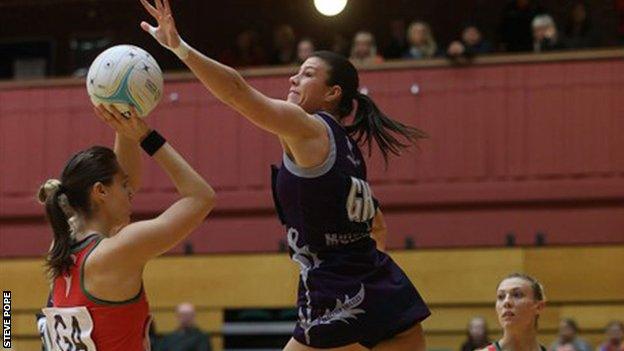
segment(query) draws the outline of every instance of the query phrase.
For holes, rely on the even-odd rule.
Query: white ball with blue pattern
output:
[[[129,106],[134,105],[140,117],[148,115],[157,105],[162,97],[163,89],[163,79],[162,72],[155,59],[143,49],[132,45],[117,45],[104,51],[94,60],[89,69],[86,83],[88,93],[93,104],[113,105],[125,116],[130,115]]]

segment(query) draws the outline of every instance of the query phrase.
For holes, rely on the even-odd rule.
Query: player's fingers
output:
[[[134,105],[131,105],[130,108],[130,119],[134,121],[136,121],[139,117],[138,111]]]
[[[121,125],[109,111],[101,104],[95,107],[96,115],[101,118],[104,122],[112,128],[118,131],[121,126]]]
[[[156,7],[156,9],[160,12],[158,13],[162,13],[164,7],[161,1],[159,0],[154,0]]]
[[[103,119],[106,121],[107,121],[114,118],[113,117],[111,113],[101,104],[98,104],[96,107],[97,114]]]
[[[147,22],[143,21],[142,21],[140,25],[142,29],[148,33],[155,39],[160,42],[156,34],[157,30],[157,28],[150,25]]]
[[[147,0],[140,0],[140,1],[145,9],[155,18],[158,19],[159,15],[158,10],[151,5]]]
[[[96,116],[100,119],[105,122],[107,122],[107,120],[106,116],[102,113],[98,107],[99,106],[94,106],[93,109]]]
[[[120,111],[114,105],[110,104],[111,105],[106,106],[107,109],[111,114],[116,121],[121,124],[125,122],[127,119],[128,118],[124,117]]]

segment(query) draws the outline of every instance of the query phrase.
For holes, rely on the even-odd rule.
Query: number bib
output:
[[[375,204],[372,196],[372,192],[368,183],[364,180],[353,177],[351,177],[351,186],[347,201],[347,211],[349,219],[354,222],[366,222],[374,218],[375,214]]]
[[[94,342],[91,337],[94,326],[93,321],[87,308],[83,306],[79,307],[67,307],[61,308],[55,307],[43,308],[42,310],[46,317],[46,322],[49,335],[52,342],[52,350],[57,351],[93,351],[97,350]]]

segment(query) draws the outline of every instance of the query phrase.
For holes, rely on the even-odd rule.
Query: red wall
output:
[[[537,231],[546,234],[547,244],[624,243],[624,60],[593,61],[477,66],[466,68],[437,68],[362,72],[361,81],[381,107],[391,116],[424,129],[430,136],[420,147],[392,160],[387,172],[377,154],[369,163],[369,172],[377,197],[381,199],[390,228],[389,245],[395,248],[402,247],[406,237],[412,237],[417,247],[504,245],[507,233],[515,233],[518,244],[532,244]],[[194,81],[168,81],[163,102],[148,120],[182,152],[219,192],[218,208],[191,238],[197,252],[276,251],[283,232],[273,214],[269,183],[269,163],[280,161],[280,149],[274,137],[264,134],[219,102]],[[93,116],[84,85],[47,88],[0,90],[0,212],[0,256],[37,255],[46,251],[51,234],[42,218],[43,208],[34,202],[34,193],[45,179],[57,176],[71,153],[95,143],[112,145],[112,133]],[[174,200],[173,187],[154,163],[146,159],[146,184],[135,200],[137,216],[153,215]],[[287,78],[283,76],[250,79],[252,84],[270,96],[283,97],[287,88]],[[416,96],[409,92],[414,83],[421,89]],[[178,101],[170,100],[171,93],[178,93]]]

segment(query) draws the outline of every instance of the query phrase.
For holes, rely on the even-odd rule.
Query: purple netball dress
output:
[[[369,348],[411,327],[429,316],[430,311],[417,291],[403,271],[384,253],[377,250],[375,242],[370,235],[372,223],[377,207],[377,203],[366,180],[366,166],[360,150],[341,125],[325,112],[314,115],[326,125],[330,141],[330,154],[323,164],[313,168],[299,168],[285,153],[281,168],[273,168],[273,193],[278,214],[286,229],[291,258],[300,265],[300,278],[297,303],[299,316],[293,338],[306,345],[319,348],[337,347],[357,343]]]

